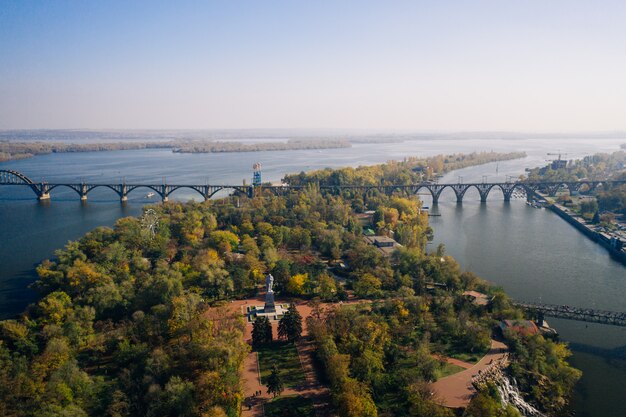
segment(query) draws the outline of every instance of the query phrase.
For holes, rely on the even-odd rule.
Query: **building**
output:
[[[390,256],[396,248],[403,246],[393,239],[385,236],[375,235],[373,236],[364,236],[364,240],[365,242],[374,246],[380,250],[385,256]]]
[[[363,227],[367,227],[371,225],[373,221],[374,211],[367,211],[363,213],[358,213],[354,215]]]
[[[474,291],[466,291],[461,294],[473,304],[479,306],[484,306],[488,305],[491,301],[492,297],[482,293]]]
[[[535,323],[529,320],[502,320],[499,325],[500,330],[504,333],[506,330],[510,330],[521,335],[530,335],[539,334],[540,332],[538,328]]]
[[[557,159],[557,160],[552,161],[551,168],[553,170],[563,169],[567,168],[568,161],[566,160]]]

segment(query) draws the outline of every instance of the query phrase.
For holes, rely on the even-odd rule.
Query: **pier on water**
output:
[[[529,312],[542,316],[587,322],[626,327],[626,313],[594,309],[575,307],[564,305],[556,305],[536,303],[520,302],[514,302],[515,305]]]

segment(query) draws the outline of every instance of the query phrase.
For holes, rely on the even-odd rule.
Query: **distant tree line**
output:
[[[230,152],[274,151],[293,150],[347,148],[352,145],[347,140],[331,139],[312,140],[290,140],[283,142],[271,142],[249,143],[229,141],[204,141],[198,140],[192,141],[184,140],[149,142],[139,142],[135,141],[123,142],[89,143],[68,143],[39,141],[35,142],[24,142],[0,141],[0,162],[11,160],[30,158],[34,156],[55,153],[86,152],[112,151],[119,150],[158,149],[170,149],[177,153],[207,153]]]
[[[189,142],[176,146],[173,151],[177,153],[207,153],[238,152],[273,151],[296,150],[321,149],[348,148],[352,145],[346,140],[325,139],[315,140],[297,140],[291,139],[285,142],[266,142],[256,143],[224,142],[219,141],[211,142]]]
[[[302,185],[314,183],[326,186],[347,185],[405,185],[412,184],[422,181],[434,180],[440,175],[454,170],[494,162],[523,158],[527,155],[523,152],[500,153],[496,152],[474,152],[467,154],[461,153],[420,158],[416,157],[408,157],[401,161],[390,161],[386,163],[369,166],[362,166],[355,168],[349,167],[337,169],[330,168],[304,173],[288,175],[284,178],[285,182],[291,185]]]

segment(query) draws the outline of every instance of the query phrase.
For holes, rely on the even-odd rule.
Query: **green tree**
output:
[[[325,300],[332,300],[335,296],[337,292],[337,286],[334,278],[326,273],[324,273],[319,276],[318,281],[319,283],[318,292],[321,298]]]
[[[378,297],[382,295],[381,290],[382,283],[378,278],[373,275],[369,273],[364,273],[357,279],[353,286],[355,293],[360,297],[368,298],[371,297]]]
[[[279,337],[284,338],[291,342],[294,342],[300,339],[302,332],[302,318],[295,305],[293,303],[289,306],[288,310],[281,319],[279,323],[278,330]]]
[[[271,322],[269,320],[266,316],[259,316],[255,321],[253,325],[252,336],[252,341],[253,345],[258,346],[266,343],[270,343],[273,339]]]
[[[267,380],[267,394],[271,394],[275,397],[281,394],[284,389],[284,384],[281,377],[276,364],[274,364],[270,375]]]

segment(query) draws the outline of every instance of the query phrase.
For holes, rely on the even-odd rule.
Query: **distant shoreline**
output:
[[[0,142],[0,162],[15,160],[26,159],[36,156],[56,153],[93,152],[148,149],[170,149],[175,153],[212,153],[235,152],[252,152],[298,150],[313,150],[347,148],[352,146],[350,142],[346,140],[325,139],[321,140],[303,140],[297,139],[284,142],[269,142],[247,143],[232,141],[183,141],[179,140],[162,142],[123,142],[101,143],[81,143],[45,142],[41,141],[31,142],[14,142],[4,141]]]

